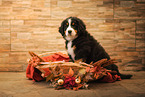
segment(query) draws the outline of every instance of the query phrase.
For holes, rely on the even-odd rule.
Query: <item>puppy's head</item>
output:
[[[80,35],[84,33],[86,29],[86,27],[82,20],[78,19],[80,18],[74,17],[70,17],[66,19],[62,22],[60,28],[59,26],[59,31],[63,37],[65,39],[69,41],[73,40],[79,36]]]

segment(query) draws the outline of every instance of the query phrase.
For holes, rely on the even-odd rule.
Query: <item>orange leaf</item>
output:
[[[96,79],[100,78],[99,77],[99,75],[96,75]]]
[[[69,74],[63,74],[64,78],[65,77],[69,76]]]
[[[73,91],[74,90],[76,91],[80,88],[84,86],[82,84],[78,84],[78,86],[77,87],[73,87]]]
[[[96,72],[94,75],[94,79],[96,76]]]
[[[95,72],[95,68],[90,68],[90,72]]]
[[[69,70],[69,75],[72,76],[74,75],[74,72],[71,67]]]
[[[99,78],[99,74],[96,74],[95,72],[94,78],[97,79]]]
[[[56,78],[54,80],[56,81],[60,78]]]
[[[89,72],[90,71],[90,67],[87,67],[86,70],[86,72]]]

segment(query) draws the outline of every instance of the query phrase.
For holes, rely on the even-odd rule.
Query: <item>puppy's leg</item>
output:
[[[83,46],[85,47],[81,47],[77,52],[75,56],[75,60],[78,61],[87,62],[88,58],[89,60],[89,55],[91,51],[91,48],[88,46]]]
[[[73,61],[76,63],[84,62],[83,59],[79,59],[77,60]]]

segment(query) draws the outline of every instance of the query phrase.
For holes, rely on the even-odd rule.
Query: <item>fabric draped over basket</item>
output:
[[[36,68],[29,64],[28,65],[26,71],[26,76],[28,79],[32,79],[34,81],[41,81],[45,79],[41,76],[42,73]],[[53,54],[48,56],[42,57],[43,60],[47,62],[52,61],[52,62],[57,61],[61,61],[65,60],[67,63],[70,59],[68,58],[70,57],[62,53],[57,52],[59,53],[55,53]],[[49,70],[48,71],[49,73]]]

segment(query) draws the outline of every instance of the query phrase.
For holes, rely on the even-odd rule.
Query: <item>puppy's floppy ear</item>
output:
[[[82,29],[83,28],[85,30],[86,30],[86,26],[82,20],[79,20],[79,23]]]
[[[64,26],[62,22],[61,25],[59,28],[59,31],[63,37],[64,33]]]
[[[78,19],[78,31],[81,33],[85,33],[86,31],[86,26],[82,20]]]

